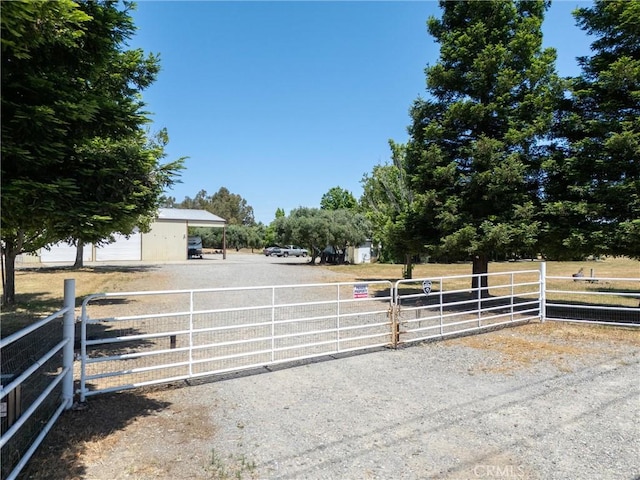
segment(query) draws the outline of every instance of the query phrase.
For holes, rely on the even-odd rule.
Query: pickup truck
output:
[[[280,252],[277,253],[278,256],[289,257],[287,256],[306,257],[308,254],[308,250],[295,245],[285,245],[280,248]]]

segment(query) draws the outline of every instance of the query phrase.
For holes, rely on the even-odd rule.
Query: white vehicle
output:
[[[288,256],[305,257],[308,255],[308,250],[300,247],[296,245],[286,245],[280,248],[280,252],[276,253],[278,257],[279,256],[288,257]]]
[[[188,258],[197,257],[201,259],[203,258],[202,253],[202,241],[201,237],[197,236],[188,236]]]

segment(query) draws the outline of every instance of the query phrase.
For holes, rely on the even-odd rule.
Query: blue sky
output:
[[[180,201],[205,189],[210,195],[224,187],[246,199],[254,210],[256,221],[271,223],[278,207],[288,213],[299,206],[318,207],[322,195],[335,185],[350,191],[358,199],[361,194],[361,178],[376,165],[389,161],[388,140],[407,141],[408,110],[417,96],[426,96],[424,68],[438,60],[439,50],[426,31],[426,19],[441,13],[436,1],[343,2],[139,1],[133,16],[138,31],[129,46],[160,55],[162,70],[154,84],[142,94],[153,120],[152,131],[167,127],[170,137],[167,160],[189,156],[179,184],[166,193]],[[588,54],[590,39],[576,26],[571,11],[578,6],[589,6],[591,2],[554,1],[544,24],[545,45],[558,49],[557,71],[564,76],[579,74],[575,57]]]

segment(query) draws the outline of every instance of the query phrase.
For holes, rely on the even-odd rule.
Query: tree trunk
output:
[[[10,306],[15,305],[15,262],[16,258],[19,253],[19,249],[17,249],[15,243],[7,239],[5,246],[5,249],[3,258],[4,264],[4,268],[3,272],[5,276],[3,284],[3,306]]]
[[[413,270],[412,258],[411,254],[405,254],[405,262],[403,270],[403,278],[406,279],[412,279],[412,268]]]
[[[472,273],[477,276],[472,277],[471,289],[476,290],[480,287],[480,288],[484,288],[488,287],[488,279],[487,275],[482,275],[488,273],[488,259],[487,255],[483,253],[479,253],[473,257],[473,264]],[[481,297],[488,297],[488,290],[482,290]]]
[[[77,240],[76,258],[73,267],[76,268],[82,268],[83,266],[83,256],[84,244],[82,240]]]

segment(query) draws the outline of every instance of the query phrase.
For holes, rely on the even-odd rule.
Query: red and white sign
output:
[[[356,298],[368,298],[368,286],[365,284],[356,284],[355,286],[354,284],[353,297]]]

